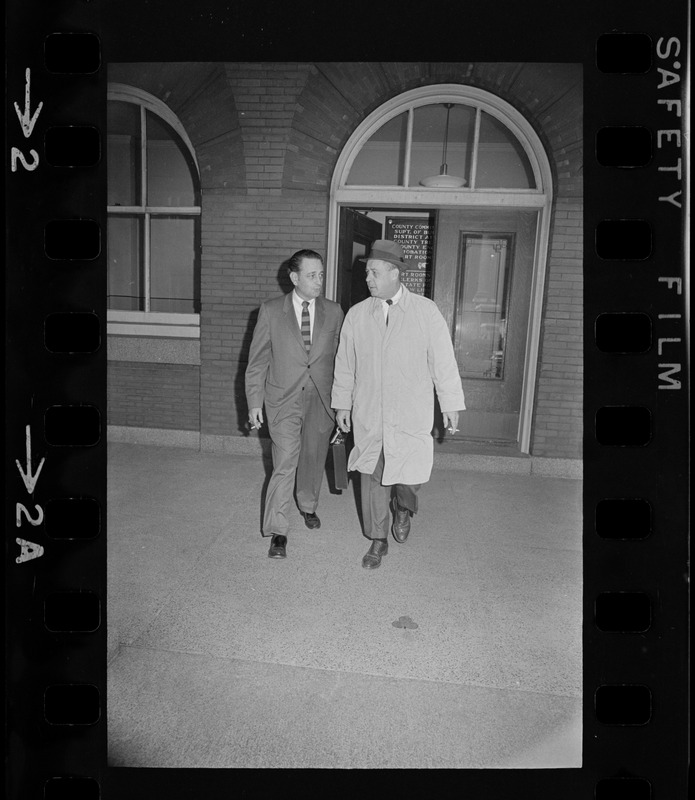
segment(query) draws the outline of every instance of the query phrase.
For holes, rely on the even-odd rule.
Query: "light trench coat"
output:
[[[383,445],[384,455],[383,485],[420,484],[429,481],[433,463],[434,388],[442,411],[465,410],[462,385],[447,324],[434,302],[411,292],[404,286],[400,301],[389,308],[389,325],[385,324],[382,300],[371,297],[353,306],[345,316],[336,358],[331,400],[332,408],[351,410],[354,444],[347,468],[369,474],[374,472]]]

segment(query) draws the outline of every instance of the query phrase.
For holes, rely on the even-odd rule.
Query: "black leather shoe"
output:
[[[307,528],[312,529],[317,529],[321,527],[321,521],[315,513],[311,512],[300,512],[304,519]]]
[[[380,567],[382,556],[388,554],[388,543],[386,539],[373,539],[370,548],[363,558],[362,563],[363,568],[368,569],[374,569]]]
[[[273,558],[286,558],[286,549],[287,537],[283,535],[278,535],[274,534],[272,537],[268,553],[268,557]]]
[[[392,500],[392,505],[394,513],[394,520],[392,528],[392,532],[395,540],[400,543],[404,543],[409,535],[411,524],[410,518],[411,512],[407,509],[400,507],[395,496]]]

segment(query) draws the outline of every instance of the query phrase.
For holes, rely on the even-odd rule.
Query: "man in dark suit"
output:
[[[319,528],[321,523],[316,513],[329,442],[335,419],[330,396],[333,378],[334,360],[344,314],[339,304],[323,298],[324,267],[322,257],[313,250],[299,250],[287,261],[288,272],[295,289],[289,294],[264,302],[261,306],[251,345],[245,380],[250,425],[257,429],[262,425],[264,405],[272,446],[273,470],[268,487],[262,529],[263,536],[272,536],[268,556],[273,558],[285,558],[293,491],[296,481],[296,501],[306,526],[311,529]]]

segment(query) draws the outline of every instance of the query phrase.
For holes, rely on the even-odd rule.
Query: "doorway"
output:
[[[437,212],[433,209],[380,207],[355,207],[340,207],[338,251],[335,298],[346,313],[352,305],[370,296],[366,283],[366,264],[359,259],[368,254],[371,243],[378,239],[397,241],[402,246],[408,267],[401,271],[401,282],[411,291],[432,298],[432,284],[433,246]]]
[[[384,206],[376,208],[341,207],[336,298],[346,312],[353,305],[369,296],[365,280],[365,262],[357,260],[366,255],[372,242],[380,238],[398,238],[390,224],[394,217],[402,221],[404,214],[420,219],[428,217],[433,231],[432,244],[425,263],[412,261],[412,266],[426,270],[420,293],[435,301],[448,324],[463,384],[467,409],[460,419],[460,431],[453,439],[515,444],[519,437],[519,424],[526,368],[527,339],[538,214],[536,209],[452,208],[407,210]]]
[[[338,252],[338,269],[335,298],[345,313],[354,305],[370,296],[366,283],[366,263],[358,259],[367,255],[372,242],[382,237],[383,226],[378,220],[370,218],[367,210],[348,208],[341,208],[340,216]]]

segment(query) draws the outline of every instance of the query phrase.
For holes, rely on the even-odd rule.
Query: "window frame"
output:
[[[482,196],[478,202],[482,205],[488,203],[492,197],[502,195],[530,195],[543,196],[547,191],[547,180],[535,150],[530,143],[529,134],[534,133],[529,124],[518,112],[510,114],[510,106],[489,93],[474,87],[452,86],[429,87],[404,93],[376,109],[361,125],[343,150],[335,169],[333,191],[339,201],[342,193],[353,195],[362,192],[378,191],[403,192],[410,196],[415,192],[423,193],[425,197],[444,191],[452,195],[452,204],[477,202],[470,195]],[[419,107],[449,103],[475,109],[475,121],[470,182],[466,186],[450,189],[410,186],[410,176],[413,118],[414,111]],[[477,169],[479,153],[479,141],[482,111],[496,119],[515,137],[527,156],[533,173],[535,188],[477,188]],[[403,183],[390,185],[362,184],[348,184],[347,180],[354,164],[363,147],[381,127],[403,113],[407,113]],[[459,195],[468,196],[465,200]],[[428,91],[435,88],[435,92]]]
[[[131,206],[107,206],[107,217],[135,216],[143,220],[144,256],[143,270],[145,311],[134,311],[107,309],[107,333],[118,335],[200,338],[200,313],[155,312],[150,310],[150,223],[153,216],[201,217],[202,211],[202,190],[200,184],[200,170],[194,147],[181,122],[165,103],[143,90],[122,83],[108,83],[107,102],[116,101],[128,103],[139,108],[140,119],[142,164],[138,177],[140,181],[140,198],[146,199],[147,164],[146,155],[147,143],[145,121],[147,110],[170,126],[180,138],[187,150],[195,171],[193,175],[195,196],[199,204],[191,206],[149,206],[143,203]],[[195,258],[199,261],[200,256],[199,232],[194,237]]]

